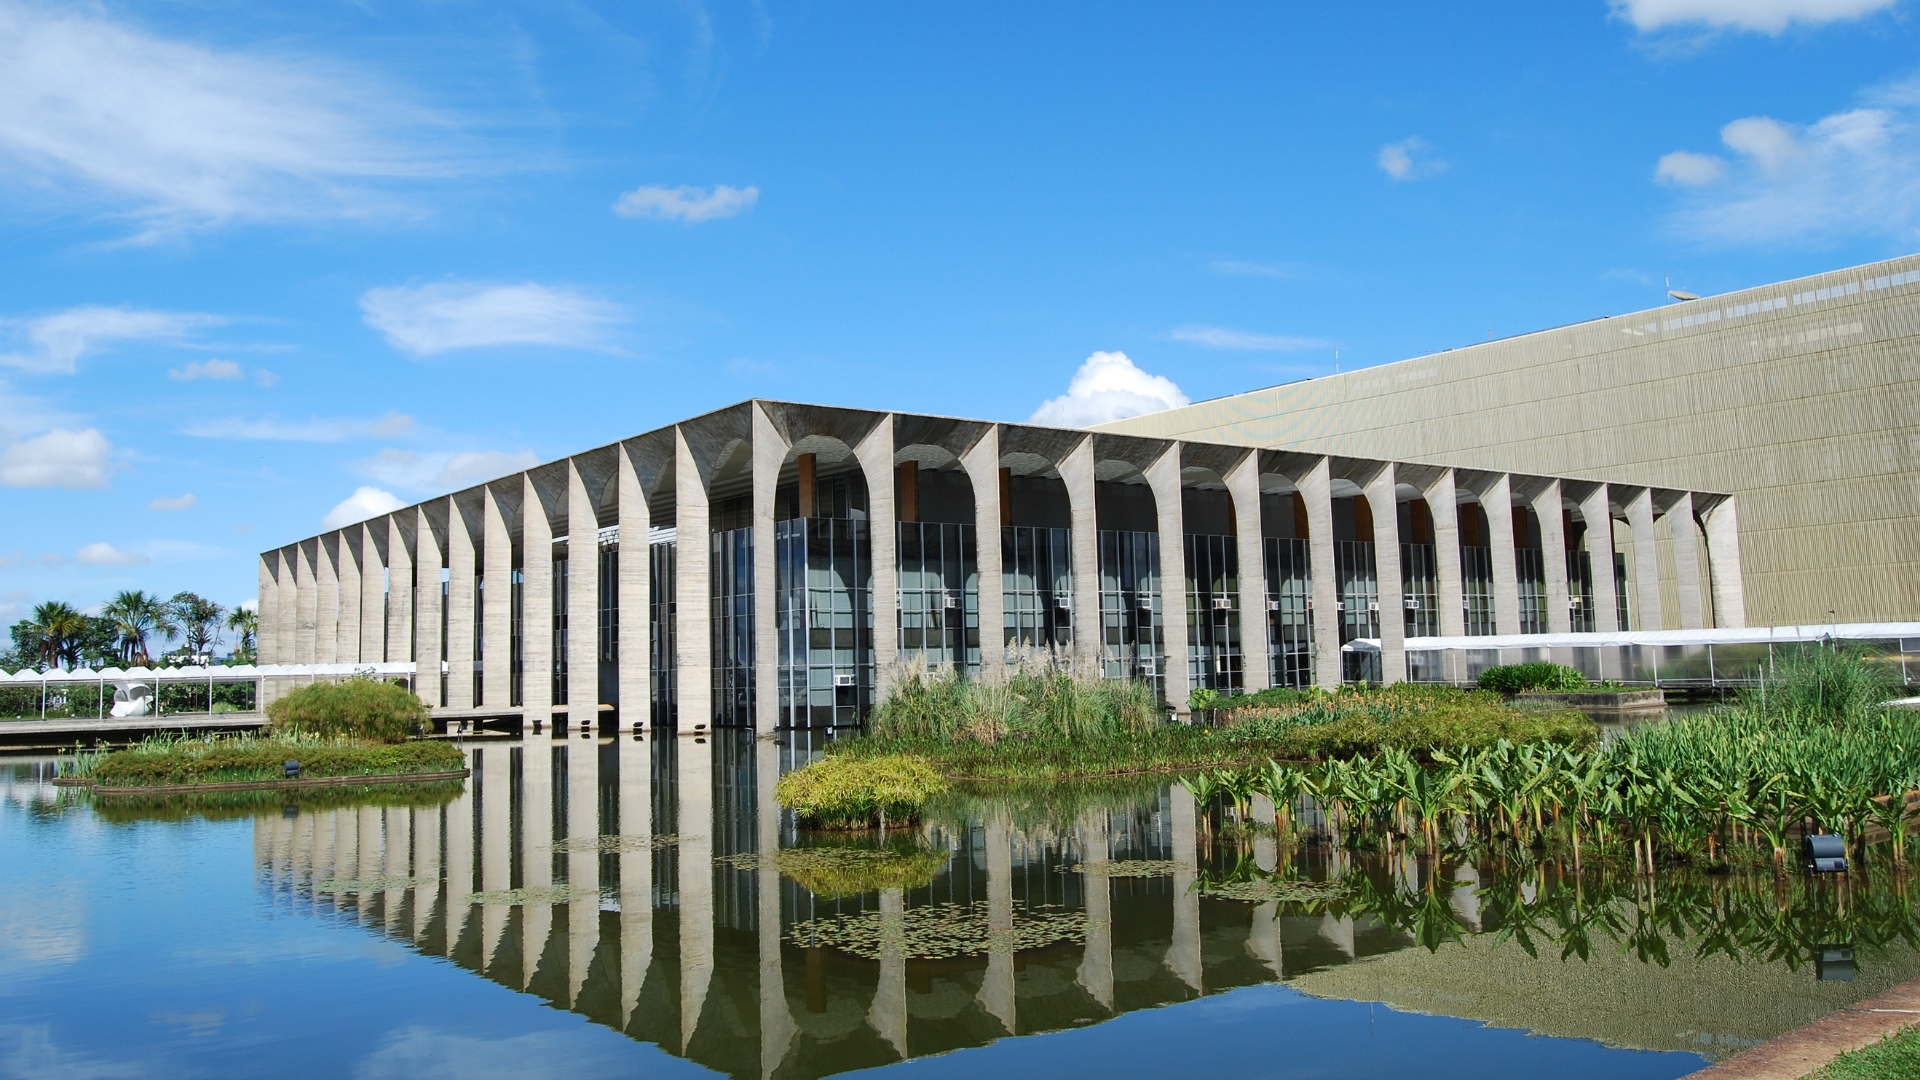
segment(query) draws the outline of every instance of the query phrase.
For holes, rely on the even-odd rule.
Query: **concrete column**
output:
[[[1199,894],[1195,886],[1198,877],[1197,828],[1198,809],[1191,794],[1180,784],[1172,784],[1170,788],[1173,876],[1173,921],[1172,942],[1165,957],[1165,966],[1198,994],[1204,994],[1203,961],[1200,938],[1199,913]]]
[[[410,877],[411,833],[411,813],[406,807],[386,807],[380,811],[385,836],[384,871],[389,883],[382,900],[386,934],[393,936],[398,928],[398,920],[409,887],[404,882]]]
[[[777,728],[780,716],[777,669],[778,641],[776,613],[775,500],[779,475],[790,445],[756,402],[750,404],[752,449],[753,625],[754,655],[754,727],[759,734],[769,735]]]
[[[278,595],[279,611],[275,625],[270,628],[263,621],[261,628],[262,634],[271,632],[277,639],[276,663],[287,664],[299,662],[296,642],[300,620],[301,603],[306,590],[301,587],[302,545],[293,545],[278,549]]]
[[[1008,1035],[1017,1034],[1017,1003],[1013,947],[1013,916],[1011,850],[1011,825],[1004,815],[997,814],[985,823],[986,865],[989,931],[988,965],[977,997],[984,1011],[996,1018]]]
[[[442,658],[446,653],[442,630],[442,573],[446,566],[445,553],[432,527],[427,505],[416,508],[414,571],[416,585],[412,625],[413,654],[416,664],[415,692],[432,707],[443,707],[440,684]]]
[[[1161,663],[1167,701],[1183,719],[1190,719],[1188,704],[1191,688],[1184,533],[1180,444],[1173,443],[1144,471],[1155,499],[1160,549],[1160,581],[1164,650]]]
[[[570,727],[586,724],[589,730],[597,730],[599,707],[598,655],[598,523],[595,505],[577,461],[568,461],[568,571],[567,598],[568,714]],[[703,553],[706,534],[704,526],[697,534]],[[681,549],[684,554],[687,544],[683,538]]]
[[[423,945],[439,897],[441,868],[442,806],[412,807],[412,875],[415,879],[412,939],[416,945]]]
[[[907,1030],[908,1022],[904,948],[904,893],[900,888],[884,888],[879,893],[879,912],[881,920],[881,950],[879,978],[867,1021],[904,1061],[908,1056]]]
[[[675,639],[679,723],[687,730],[713,722],[709,504],[704,481],[683,432],[676,430],[675,500],[676,508],[675,596],[677,628]]]
[[[540,734],[523,736],[521,760],[521,881],[526,890],[549,893],[554,884],[552,847],[555,833],[554,740],[549,730]],[[552,931],[555,905],[548,898],[523,906],[521,924],[522,937],[521,960],[518,985],[523,990],[529,987],[545,954]]]
[[[550,726],[553,715],[553,563],[554,549],[551,520],[530,473],[523,473],[521,503],[521,555],[522,571],[521,644],[523,733],[532,734],[537,723],[543,731]]]
[[[1075,979],[1103,1008],[1111,1012],[1115,1005],[1113,959],[1112,906],[1112,879],[1103,872],[1082,876],[1087,929],[1083,957]],[[1106,810],[1087,810],[1079,823],[1081,861],[1088,864],[1104,864],[1110,861],[1110,833]]]
[[[787,1002],[782,964],[780,872],[773,858],[779,847],[781,810],[774,795],[779,772],[777,743],[764,737],[755,742],[755,787],[756,853],[760,856],[757,872],[757,927],[758,937],[760,1058],[762,1078],[771,1078],[785,1060],[798,1030]]]
[[[1626,515],[1633,542],[1633,573],[1638,611],[1635,630],[1663,630],[1665,626],[1659,579],[1652,491],[1644,488],[1637,490],[1625,504]]]
[[[1343,680],[1332,518],[1330,462],[1322,457],[1297,481],[1296,488],[1306,507],[1308,519],[1310,564],[1312,579],[1312,618],[1315,653],[1315,683],[1322,688],[1338,688]]]
[[[974,496],[978,608],[983,678],[990,682],[999,680],[1005,673],[1004,624],[1004,586],[1002,560],[1002,509],[999,494],[999,425],[989,425],[978,441],[961,456],[961,464],[967,473]]]
[[[342,537],[339,530],[320,535],[316,571],[317,599],[315,645],[315,663],[328,664],[340,662],[339,643],[340,617],[340,569]]]
[[[1517,575],[1510,478],[1507,474],[1498,474],[1479,493],[1488,524],[1490,557],[1495,610],[1495,634],[1516,634],[1520,631]]]
[[[382,550],[392,542],[385,517],[362,523],[360,575],[361,580],[359,658],[362,664],[376,664],[384,662],[387,627],[388,572],[387,559]]]
[[[256,636],[256,658],[258,664],[285,663],[279,652],[278,624],[281,609],[279,592],[280,570],[280,554],[277,550],[260,554],[257,565]]]
[[[337,552],[338,596],[338,615],[335,663],[360,663],[362,582],[362,562],[364,558],[364,530],[360,522],[340,530]]]
[[[618,800],[620,833],[624,838],[620,851],[620,939],[619,943],[620,1029],[625,1030],[632,1020],[652,958],[653,945],[652,912],[652,849],[651,744],[641,739],[622,735],[618,740]]]
[[[483,541],[482,558],[484,569],[482,604],[482,693],[485,708],[496,712],[513,707],[511,692],[512,570],[515,560],[506,507],[493,483],[483,489]]]
[[[406,662],[415,659],[412,615],[415,602],[414,591],[413,558],[398,514],[388,516],[386,521],[387,543],[387,558],[386,633],[382,657],[389,662]],[[424,691],[415,689],[424,700],[430,700]]]
[[[1743,628],[1747,625],[1736,507],[1734,496],[1726,496],[1719,499],[1707,512],[1704,521],[1715,626],[1721,628]]]
[[[310,881],[315,911],[320,910],[323,905],[332,908],[334,897],[321,892],[319,886],[324,882],[339,876],[336,872],[336,843],[338,836],[338,810],[314,814],[314,837],[312,871]]]
[[[1465,632],[1463,577],[1460,556],[1456,479],[1453,469],[1442,469],[1434,476],[1422,491],[1433,526],[1438,614],[1438,635],[1443,636],[1463,636]],[[1464,680],[1457,653],[1445,653],[1445,678],[1453,683]]]
[[[636,723],[645,727],[650,715],[650,509],[628,446],[617,447],[617,511],[620,540],[616,613],[618,622],[616,659],[621,727],[630,731]]]
[[[485,760],[475,761],[476,754],[471,748],[463,748],[468,759],[467,766],[475,775],[446,806],[445,843],[445,869],[446,887],[445,950],[448,956],[453,955],[465,928],[472,906],[468,899],[473,891],[476,867],[475,860],[475,779],[484,784],[481,772]],[[504,746],[497,753],[505,754]]]
[[[1269,633],[1271,622],[1267,613],[1267,584],[1265,580],[1264,544],[1259,484],[1259,454],[1257,450],[1249,452],[1224,478],[1234,510],[1236,530],[1235,540],[1239,579],[1239,621],[1243,674],[1243,688],[1248,692],[1257,692],[1271,686],[1271,674]]]
[[[319,583],[320,541],[316,538],[299,543],[296,548],[296,609],[294,663],[299,664],[317,663],[319,627]]]
[[[1532,507],[1540,525],[1545,590],[1549,633],[1571,633],[1570,606],[1561,482],[1554,478],[1532,499]]]
[[[871,598],[876,704],[886,696],[896,666],[899,647],[899,602],[897,572],[898,534],[895,503],[894,420],[890,413],[853,449],[868,485],[872,581]]]
[[[599,766],[599,745],[597,739],[574,739],[568,749],[566,776],[567,790],[568,884],[573,895],[568,914],[568,951],[569,1005],[577,1004],[599,942],[599,852],[593,841],[601,832],[598,808]]]
[[[1619,631],[1619,622],[1614,575],[1614,549],[1609,487],[1600,483],[1581,501],[1580,508],[1585,530],[1593,588],[1593,602],[1595,610],[1595,632],[1610,633]]]
[[[678,748],[679,897],[680,995],[682,1056],[686,1053],[699,1024],[714,970],[714,930],[712,764],[713,747],[704,740],[681,735]]]
[[[1058,464],[1058,472],[1067,489],[1070,506],[1070,565],[1072,600],[1072,652],[1076,666],[1084,673],[1098,673],[1101,669],[1103,642],[1099,594],[1098,529],[1092,436],[1086,436]]]
[[[1680,494],[1665,516],[1672,537],[1676,569],[1680,629],[1698,629],[1703,627],[1703,604],[1700,546],[1693,508],[1693,495],[1689,492]]]
[[[1272,901],[1257,905],[1252,914],[1252,921],[1246,945],[1247,952],[1258,960],[1279,979],[1284,977],[1283,958],[1283,936],[1278,903]]]
[[[449,709],[466,710],[473,708],[474,643],[477,612],[474,540],[457,499],[450,499],[448,517],[447,564],[449,575],[447,594],[445,599],[448,670],[446,704]]]
[[[1398,528],[1396,466],[1390,462],[1382,465],[1364,489],[1373,522],[1381,647],[1381,680],[1383,685],[1405,681],[1407,668],[1404,646],[1404,585]]]

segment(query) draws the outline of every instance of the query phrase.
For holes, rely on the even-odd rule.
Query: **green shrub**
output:
[[[1834,723],[1859,718],[1901,693],[1897,677],[1877,654],[1856,646],[1832,647],[1808,644],[1777,649],[1774,667],[1761,688],[1742,693],[1742,704],[1770,715],[1817,717]]]
[[[1443,686],[1402,683],[1383,688],[1344,688],[1335,692],[1296,692],[1292,702],[1265,707],[1239,708],[1228,714],[1228,726],[1222,734],[1233,740],[1269,744],[1278,756],[1294,758],[1348,757],[1390,747],[1418,754],[1454,748],[1490,746],[1503,739],[1516,744],[1543,740],[1581,746],[1597,739],[1597,726],[1578,712],[1522,710],[1510,706],[1501,694],[1488,690],[1465,691]]]
[[[395,743],[427,731],[431,715],[421,699],[397,683],[358,677],[330,683],[317,683],[297,689],[267,706],[268,727],[273,732],[293,732],[330,737],[363,738]]]
[[[1016,665],[1003,682],[967,678],[952,668],[929,669],[919,664],[905,665],[895,673],[888,695],[874,708],[869,729],[876,738],[966,741],[993,744],[1007,737],[1093,739],[1150,729],[1161,724],[1161,713],[1153,687],[1144,681],[1073,677],[1063,666],[1042,662]]]
[[[794,810],[803,822],[825,828],[862,828],[877,824],[882,828],[910,823],[926,800],[949,789],[946,781],[926,759],[912,755],[894,754],[870,757],[833,754],[780,778],[776,786],[776,800],[784,807]]]
[[[1497,666],[1488,669],[1479,676],[1478,687],[1511,695],[1533,690],[1556,691],[1575,691],[1587,686],[1587,679],[1578,671],[1568,666],[1545,662],[1534,662],[1521,664]]]
[[[396,745],[378,742],[331,740],[312,736],[262,738],[217,736],[199,739],[150,739],[138,746],[108,754],[94,765],[92,776],[97,785],[108,787],[152,786],[282,779],[285,760],[299,760],[302,778],[458,771],[466,766],[460,748],[444,741],[415,741]]]

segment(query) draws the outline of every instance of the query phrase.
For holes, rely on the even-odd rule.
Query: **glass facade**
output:
[[[1154,532],[1101,530],[1097,539],[1100,608],[1102,621],[1101,658],[1105,677],[1147,679],[1164,695],[1163,659],[1164,637],[1160,574],[1159,536]]]
[[[1269,622],[1269,664],[1272,686],[1303,688],[1313,685],[1314,665],[1311,610],[1312,582],[1309,541],[1303,539],[1269,538],[1265,540],[1267,615]]]
[[[598,543],[597,620],[598,702],[608,704],[618,704],[618,627],[619,581],[617,541],[607,538]]]
[[[1590,555],[1588,551],[1579,550],[1567,552],[1567,577],[1568,583],[1570,626],[1572,632],[1595,632],[1597,616],[1594,597]]]
[[[673,727],[677,718],[676,644],[677,634],[675,565],[676,545],[672,539],[655,539],[649,543],[650,572],[649,603],[650,659],[649,675],[650,695],[650,721],[654,726]]]
[[[1244,687],[1243,657],[1241,648],[1239,578],[1236,537],[1191,534],[1184,537],[1189,671],[1190,685],[1196,689],[1212,689],[1224,694],[1240,692]]]
[[[1342,646],[1357,639],[1375,639],[1379,637],[1379,620],[1378,583],[1374,543],[1361,541],[1335,541],[1334,546],[1337,596],[1340,604],[1339,631]],[[1364,681],[1377,684],[1380,680],[1378,669],[1379,653],[1370,651],[1342,652],[1342,679],[1348,682]]]
[[[842,518],[794,518],[776,523],[776,620],[780,725],[794,727],[832,727],[860,724],[872,706],[875,680],[872,635],[870,541],[866,520]]]
[[[1404,620],[1405,637],[1426,637],[1439,635],[1436,548],[1430,544],[1401,544],[1401,550]]]
[[[523,624],[524,571],[519,567],[514,567],[511,572],[509,636],[509,688],[510,704],[517,707],[523,705],[522,688],[523,660],[522,642]]]
[[[567,607],[569,558],[564,554],[553,557],[552,610],[550,616],[552,639],[552,701],[555,706],[569,704],[568,690]],[[562,552],[566,548],[555,548]]]
[[[963,524],[921,522],[898,522],[897,531],[899,606],[899,645],[902,661],[918,655],[931,666],[953,665],[970,674],[978,674],[981,661],[978,578],[974,526]]]
[[[1064,528],[1022,527],[1002,527],[1002,560],[1004,619],[1004,644],[1011,650],[1066,648],[1072,642],[1071,530]]]
[[[710,534],[710,596],[712,655],[712,723],[717,726],[754,726],[754,696],[753,537],[751,527],[718,529]]]
[[[1524,634],[1541,634],[1549,631],[1544,571],[1543,553],[1539,548],[1515,548],[1516,577],[1520,630]]]
[[[1491,548],[1462,545],[1461,550],[1461,565],[1463,596],[1464,632],[1467,636],[1484,636],[1493,634],[1495,625],[1491,557]]]

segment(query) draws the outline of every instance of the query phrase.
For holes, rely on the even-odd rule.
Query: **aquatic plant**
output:
[[[1493,666],[1482,672],[1477,681],[1479,688],[1510,695],[1534,690],[1567,691],[1582,689],[1588,684],[1585,676],[1573,667],[1547,662],[1530,662],[1521,664]]]
[[[1070,740],[1091,740],[1150,730],[1164,722],[1151,684],[1137,680],[1108,680],[1095,673],[1077,673],[1061,657],[1045,653],[1018,658],[998,681],[968,676],[951,666],[933,668],[917,657],[901,664],[884,681],[890,688],[870,717],[870,732],[875,738],[971,742],[992,745],[1010,737]]]
[[[303,778],[342,777],[393,774],[456,772],[466,767],[460,747],[441,741],[417,741],[398,744],[317,737],[214,736],[192,738],[159,736],[147,738],[139,745],[105,755],[93,766],[92,779],[101,787],[131,787],[280,780],[284,778],[283,762],[298,759]]]
[[[790,943],[805,947],[828,947],[873,961],[892,951],[908,959],[947,959],[993,952],[1008,953],[1062,943],[1084,943],[1087,927],[1086,912],[1049,905],[1014,907],[1005,926],[996,926],[986,904],[938,903],[907,909],[895,916],[876,909],[801,921],[792,926],[785,936]]]
[[[852,897],[887,889],[913,890],[927,886],[949,862],[948,851],[930,849],[908,838],[879,847],[815,843],[768,853],[750,853],[719,857],[715,862],[741,869],[755,870],[770,865],[821,899]]]
[[[873,757],[832,754],[779,778],[774,795],[782,806],[793,810],[802,821],[819,828],[840,829],[899,826],[913,821],[925,801],[948,790],[948,782],[923,758],[899,753]]]
[[[431,716],[422,700],[397,682],[357,677],[334,682],[317,683],[298,688],[267,705],[268,729],[274,732],[299,732],[323,736],[343,736],[397,743],[430,730]]]

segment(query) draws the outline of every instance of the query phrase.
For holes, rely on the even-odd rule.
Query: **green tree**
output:
[[[182,591],[166,603],[182,638],[183,652],[189,657],[208,656],[219,642],[219,628],[226,609],[221,605],[191,592]]]
[[[235,608],[227,615],[226,626],[238,635],[231,659],[239,663],[254,663],[257,659],[257,640],[258,620],[256,611],[244,608]]]
[[[34,647],[41,669],[63,666],[79,667],[79,653],[87,627],[87,617],[63,601],[48,601],[35,607],[29,625],[30,642]]]
[[[121,659],[131,666],[148,666],[151,662],[148,647],[148,636],[153,635],[172,636],[178,629],[170,604],[140,590],[118,592],[102,609],[102,617],[109,619],[116,625],[120,637]]]

